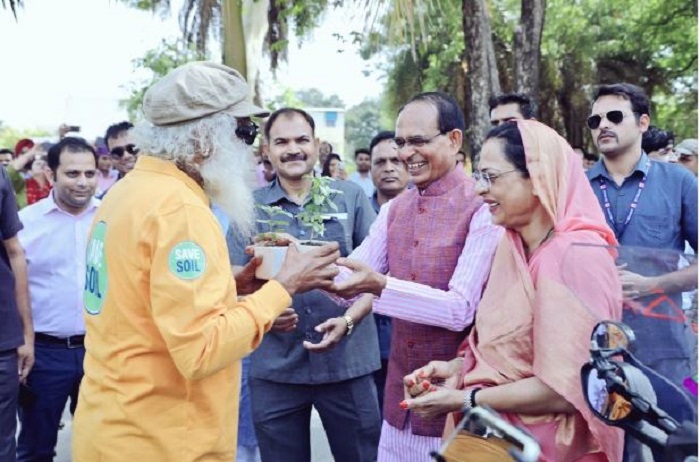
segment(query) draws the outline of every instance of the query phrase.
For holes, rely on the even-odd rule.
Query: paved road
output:
[[[333,458],[329,449],[325,433],[318,415],[315,411],[312,414],[312,462],[333,462]],[[72,430],[72,424],[69,412],[65,412],[64,417],[65,427],[59,431],[57,450],[57,456],[53,462],[71,462],[70,442]]]

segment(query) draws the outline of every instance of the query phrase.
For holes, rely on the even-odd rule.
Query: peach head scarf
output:
[[[475,326],[467,340],[469,348],[465,349],[465,386],[494,386],[536,376],[577,408],[576,413],[539,415],[506,414],[507,418],[526,427],[540,441],[545,461],[606,460],[621,461],[623,437],[621,431],[604,425],[589,412],[582,390],[579,370],[588,359],[588,347],[592,329],[601,319],[621,319],[622,295],[613,256],[604,246],[617,244],[582,168],[580,161],[566,141],[550,128],[536,121],[517,121],[523,141],[527,166],[535,194],[555,224],[553,237],[536,249],[527,260],[520,234],[508,229],[497,249],[489,280],[477,313]]]

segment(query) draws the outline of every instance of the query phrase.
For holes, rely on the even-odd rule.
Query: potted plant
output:
[[[325,245],[324,241],[313,240],[319,237],[323,237],[325,232],[324,217],[324,211],[330,209],[334,211],[338,210],[337,206],[331,199],[331,194],[342,194],[343,192],[330,187],[330,182],[334,180],[329,177],[308,175],[307,177],[311,184],[307,201],[298,217],[302,224],[311,230],[310,239],[299,242],[299,246],[301,251],[307,250],[311,247]]]
[[[274,278],[281,268],[287,252],[288,242],[282,242],[279,237],[278,233],[284,232],[288,222],[277,217],[286,217],[293,218],[292,214],[277,206],[257,205],[258,208],[268,219],[260,218],[255,221],[267,227],[267,231],[258,234],[254,239],[254,255],[263,257],[262,263],[256,270],[256,277],[260,279],[264,279],[268,280]]]

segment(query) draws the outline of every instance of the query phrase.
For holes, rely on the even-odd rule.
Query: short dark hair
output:
[[[321,175],[324,176],[330,177],[330,164],[332,160],[339,160],[337,161],[342,162],[341,156],[336,153],[329,153],[323,166]]]
[[[287,107],[283,107],[273,112],[269,117],[266,122],[264,126],[264,132],[265,138],[269,140],[269,136],[270,132],[272,126],[275,122],[281,115],[285,115],[286,117],[290,118],[296,115],[303,117],[310,126],[312,130],[312,134],[315,135],[315,124],[314,120],[309,113],[301,109],[297,108]]]
[[[585,152],[584,150],[584,158],[585,160],[594,161],[598,161],[599,159],[599,155],[593,152]]]
[[[109,139],[113,138],[117,138],[122,132],[126,132],[134,126],[131,122],[127,121],[124,121],[111,125],[107,128],[104,138],[105,147],[109,145]]]
[[[594,102],[603,96],[614,95],[630,101],[632,108],[632,110],[638,118],[643,114],[650,115],[650,104],[649,99],[645,92],[641,87],[627,83],[616,83],[618,84],[603,85],[599,86],[596,91],[593,100]]]
[[[10,154],[13,158],[14,156],[14,152],[12,150],[5,148],[1,148],[0,150],[0,154]]]
[[[47,159],[48,165],[51,170],[55,175],[60,163],[60,155],[65,151],[73,153],[88,152],[92,153],[94,157],[96,166],[98,161],[98,157],[94,148],[85,139],[78,137],[65,137],[52,146],[48,151]]]
[[[395,137],[395,131],[381,131],[375,135],[370,142],[369,147],[370,158],[371,158],[373,149],[380,143],[386,140],[393,140]]]
[[[371,154],[369,149],[365,148],[359,148],[361,149],[356,149],[354,154],[354,158],[357,159],[358,155],[362,154],[366,154],[371,157]]]
[[[465,124],[463,112],[458,103],[452,96],[442,92],[425,92],[414,96],[405,104],[401,106],[398,112],[400,114],[404,109],[408,105],[415,102],[425,102],[434,106],[438,112],[438,128],[442,134],[458,128],[463,134],[465,130]]]
[[[494,138],[503,140],[505,144],[505,153],[508,160],[525,178],[529,178],[529,171],[528,171],[523,141],[517,123],[513,121],[509,121],[491,129],[486,136],[485,141]]]
[[[531,98],[527,94],[521,93],[502,93],[504,94],[493,95],[488,99],[489,111],[490,113],[493,109],[499,106],[516,103],[519,107],[519,109],[524,119],[534,119],[536,116],[536,112],[535,105]]]
[[[647,154],[667,147],[669,143],[674,141],[675,139],[673,132],[660,129],[654,126],[650,126],[647,131],[642,134],[642,150]]]

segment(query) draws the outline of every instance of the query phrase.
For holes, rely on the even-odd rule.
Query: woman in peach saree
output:
[[[507,231],[497,249],[490,276],[477,312],[474,328],[463,345],[458,358],[449,362],[432,362],[405,378],[407,393],[416,397],[401,403],[414,412],[430,415],[458,412],[470,405],[488,405],[511,422],[528,430],[541,446],[543,461],[618,461],[622,459],[623,436],[621,431],[604,425],[591,414],[585,402],[580,379],[580,368],[587,361],[591,330],[601,319],[621,319],[622,295],[613,256],[604,246],[616,244],[578,160],[567,142],[553,130],[536,121],[517,121],[495,128],[488,135],[482,149],[479,170],[475,172],[477,189],[491,209],[493,222],[505,227]],[[430,391],[421,393],[425,381],[445,379],[444,386],[431,385]]]

